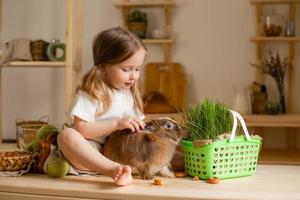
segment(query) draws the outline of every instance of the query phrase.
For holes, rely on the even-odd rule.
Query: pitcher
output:
[[[250,114],[251,114],[251,108],[250,93],[249,88],[245,87],[247,88],[237,89],[235,86],[234,88],[234,93],[233,106],[232,106],[234,110],[238,112],[243,115]]]

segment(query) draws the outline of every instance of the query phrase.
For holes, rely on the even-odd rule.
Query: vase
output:
[[[280,113],[281,109],[280,109],[281,107],[279,103],[277,102],[268,101],[265,106],[266,113],[271,115],[275,115]]]
[[[285,95],[281,93],[280,94],[280,98],[279,96],[280,100],[279,98],[280,102],[279,100],[280,106],[280,112],[282,113],[286,113],[285,97]]]

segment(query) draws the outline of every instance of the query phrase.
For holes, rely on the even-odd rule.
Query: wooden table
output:
[[[171,179],[161,178],[164,184],[161,186],[153,186],[152,181],[146,180],[135,179],[132,185],[121,187],[116,186],[109,177],[99,176],[87,176],[83,177],[73,176],[69,176],[59,179],[51,178],[45,175],[31,174],[24,175],[20,177],[0,177],[0,199],[3,200],[7,199],[38,200],[42,199],[49,200],[65,199],[69,200],[82,199],[119,199],[146,200],[154,199],[158,200],[197,199],[281,199],[300,199],[300,166],[276,165],[259,165],[254,176],[223,180],[219,184],[213,185],[209,184],[203,181],[193,181],[191,177]]]

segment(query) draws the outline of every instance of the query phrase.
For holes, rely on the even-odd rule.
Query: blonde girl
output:
[[[94,40],[93,45],[93,54],[94,66],[84,75],[81,83],[76,90],[73,102],[70,108],[70,115],[74,121],[74,128],[68,128],[61,132],[58,137],[58,143],[60,150],[64,156],[70,163],[72,169],[78,172],[85,171],[91,171],[111,176],[117,185],[129,185],[132,181],[131,168],[112,161],[108,159],[101,154],[101,146],[104,142],[106,137],[116,130],[126,129],[130,129],[134,132],[144,128],[143,115],[143,106],[140,93],[139,86],[140,71],[145,59],[147,51],[142,42],[136,35],[119,27],[115,27],[104,31],[98,34]]]

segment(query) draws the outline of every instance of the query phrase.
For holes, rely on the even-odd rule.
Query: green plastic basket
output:
[[[244,121],[240,115],[236,111],[231,111],[234,116],[234,125],[231,134],[230,138],[222,140],[216,141],[210,144],[195,148],[192,142],[184,140],[181,140],[181,146],[183,150],[185,169],[186,173],[191,176],[196,176],[202,179],[207,179],[211,177],[217,177],[221,179],[239,177],[252,175],[255,173],[257,164],[258,156],[260,149],[262,141],[260,137],[250,137]],[[239,136],[235,137],[235,135],[237,124],[237,119],[239,119],[242,125],[245,135],[246,136]]]

